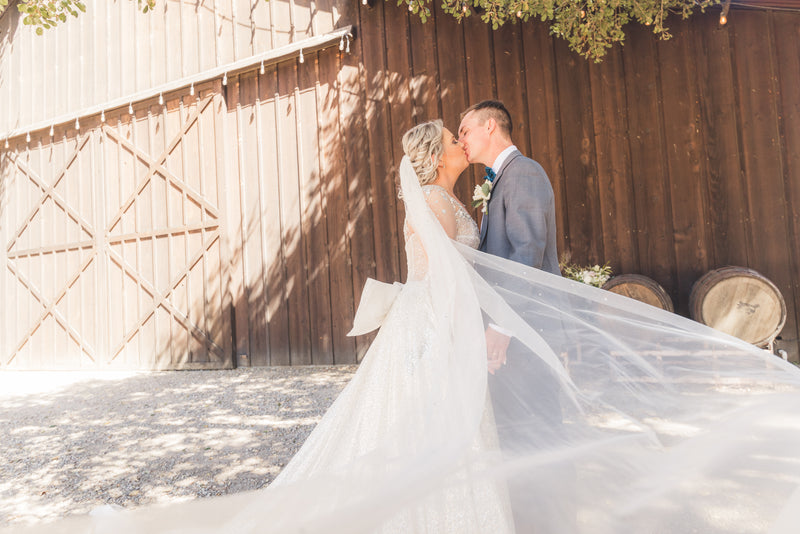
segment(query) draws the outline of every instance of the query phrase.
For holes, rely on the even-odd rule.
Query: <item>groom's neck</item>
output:
[[[491,141],[489,149],[486,158],[488,161],[484,162],[485,166],[492,166],[498,157],[502,152],[513,144],[510,140],[501,138]]]

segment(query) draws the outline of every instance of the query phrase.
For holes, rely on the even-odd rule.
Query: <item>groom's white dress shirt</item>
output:
[[[517,150],[517,148],[515,145],[511,145],[502,151],[497,157],[491,167],[493,171],[497,174],[500,169],[505,161],[511,153]]]

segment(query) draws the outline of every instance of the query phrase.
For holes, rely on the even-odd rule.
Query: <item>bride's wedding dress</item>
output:
[[[408,279],[354,376],[296,455],[273,483],[273,487],[309,478],[322,471],[344,469],[356,460],[377,450],[387,451],[385,440],[396,440],[395,455],[404,456],[412,452],[429,429],[427,419],[437,407],[420,403],[443,384],[438,363],[436,321],[427,254],[420,238],[407,222],[404,226],[405,247],[408,265]],[[471,481],[455,469],[452,483],[398,514],[376,529],[377,532],[402,534],[419,533],[488,533],[501,534],[513,531],[510,507],[504,485],[492,480]],[[439,185],[427,185],[422,188],[427,204],[437,217],[455,221],[457,242],[475,250],[479,243],[478,227],[463,205]],[[470,450],[479,455],[499,452],[491,405],[487,400]]]
[[[457,201],[435,186],[421,187],[406,157],[399,170],[407,223],[405,231],[410,274],[355,375],[292,461],[267,490],[158,508],[80,518],[29,529],[33,532],[130,533],[431,533],[639,534],[726,533],[796,534],[800,520],[800,374],[796,366],[736,339],[660,309],[476,251],[477,228]],[[551,381],[545,393],[537,390],[538,380],[507,380],[509,365],[495,374],[489,400],[485,332],[487,320],[514,333],[516,349],[509,357],[534,359]],[[491,407],[508,404],[522,398],[531,410],[502,418],[503,429],[515,427],[499,444]],[[456,217],[457,237],[451,241],[439,222],[441,217]],[[515,515],[524,506],[531,524],[514,524],[509,501]],[[552,418],[556,397],[558,416]]]

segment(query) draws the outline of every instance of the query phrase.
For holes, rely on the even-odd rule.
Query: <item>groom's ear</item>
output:
[[[487,130],[487,133],[491,134],[491,133],[495,131],[497,127],[497,123],[495,119],[491,117],[488,117],[485,122],[484,126]]]

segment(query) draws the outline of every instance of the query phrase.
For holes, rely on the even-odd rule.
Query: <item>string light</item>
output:
[[[348,34],[347,38],[346,47],[346,53],[350,53],[350,37]]]
[[[225,72],[222,82],[222,85],[227,86],[228,79],[227,76],[227,72]]]
[[[344,40],[344,36],[342,36],[340,40],[339,46],[339,50],[342,51],[343,51],[345,47]]]
[[[51,125],[49,132],[49,136],[52,137],[54,137],[54,125]]]
[[[303,51],[304,50],[300,49],[299,58],[299,63],[302,64],[303,64],[305,60],[304,61],[304,56]]]
[[[106,120],[104,111],[105,110],[101,111],[101,115],[100,117],[101,123],[105,123]]]
[[[128,111],[129,115],[133,115],[134,113],[133,106],[132,108],[132,103],[129,103]]]
[[[189,92],[192,97],[195,93],[195,90],[193,82],[190,87],[190,91]]]
[[[163,106],[164,102],[163,93],[160,93],[158,103]]]
[[[9,143],[8,138],[6,138],[5,143],[5,149],[8,149],[9,147]]]
[[[263,60],[262,60],[260,64],[260,73],[262,76],[265,72],[265,68]]]
[[[724,25],[723,26],[727,24],[727,16],[729,11],[730,5],[730,0],[726,0],[723,5],[722,10],[719,21],[720,25]]]
[[[78,130],[80,129],[80,125],[79,120],[80,119],[76,118],[75,125],[76,130]]]
[[[29,131],[26,135],[26,143],[30,143],[31,139],[31,137]]]

